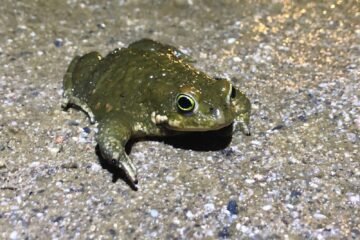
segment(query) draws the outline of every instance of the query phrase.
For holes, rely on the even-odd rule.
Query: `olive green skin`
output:
[[[98,130],[96,138],[102,156],[115,165],[123,169],[132,183],[137,184],[136,168],[125,152],[125,145],[131,138],[149,136],[163,136],[191,131],[208,131],[220,129],[233,124],[235,131],[240,130],[249,135],[250,101],[243,93],[233,87],[229,80],[212,78],[190,65],[188,57],[172,46],[166,45],[147,39],[143,39],[129,45],[128,48],[116,49],[110,53],[104,58],[97,52],[88,53],[81,57],[77,56],[72,60],[64,77],[64,98],[63,107],[78,106],[88,114],[92,123],[98,122]],[[187,111],[182,111],[177,102],[179,94],[184,94],[194,100],[194,109]]]

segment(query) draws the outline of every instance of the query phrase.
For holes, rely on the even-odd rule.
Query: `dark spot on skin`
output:
[[[108,102],[105,106],[106,110],[106,112],[110,112],[113,108],[114,107],[110,104]]]

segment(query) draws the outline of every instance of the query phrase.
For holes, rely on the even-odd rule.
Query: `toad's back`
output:
[[[188,82],[196,80],[197,77],[208,78],[195,70],[183,61],[182,57],[177,49],[167,45],[163,45],[150,40],[144,39],[120,50],[116,49],[110,53],[103,59],[98,52],[92,52],[80,57],[76,57],[70,65],[64,79],[64,83],[65,95],[73,102],[77,105],[81,106],[87,113],[91,112],[96,116],[96,120],[100,120],[106,113],[112,111],[124,113],[131,112],[129,115],[133,116],[140,112],[151,112],[156,106],[156,104],[162,104],[166,95],[176,91],[177,87]]]

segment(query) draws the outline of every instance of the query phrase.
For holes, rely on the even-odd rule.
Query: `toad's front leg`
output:
[[[131,131],[127,126],[123,125],[117,121],[108,120],[103,123],[99,123],[98,132],[96,137],[102,157],[109,161],[113,165],[122,169],[123,169],[128,178],[134,186],[137,184],[137,171],[135,166],[132,161],[126,153],[125,146],[129,139],[130,139]]]
[[[234,120],[234,131],[240,131],[244,133],[245,135],[249,135],[251,134],[250,129],[250,123],[249,125],[250,120],[251,104],[248,98],[247,98],[245,94],[240,91],[235,89],[235,97],[233,101],[233,104],[235,107],[236,116]]]

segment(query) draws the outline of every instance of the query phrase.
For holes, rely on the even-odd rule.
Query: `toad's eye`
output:
[[[192,96],[185,94],[179,94],[176,98],[177,108],[182,112],[187,113],[192,112],[195,108],[196,103],[194,98]]]

